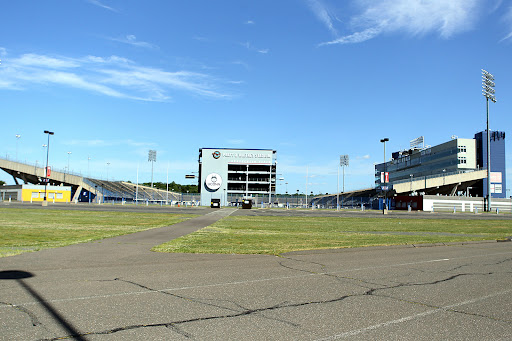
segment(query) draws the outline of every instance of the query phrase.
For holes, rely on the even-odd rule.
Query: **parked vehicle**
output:
[[[251,209],[252,207],[252,200],[246,199],[244,199],[242,203],[242,209]]]
[[[211,208],[219,208],[221,207],[220,203],[220,199],[211,199]]]

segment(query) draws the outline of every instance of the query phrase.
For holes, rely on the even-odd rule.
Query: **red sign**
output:
[[[389,172],[381,172],[381,183],[389,183]]]
[[[51,173],[51,168],[49,165],[46,169],[46,176],[47,178],[50,177]]]

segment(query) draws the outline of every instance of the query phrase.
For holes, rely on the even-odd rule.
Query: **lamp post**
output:
[[[110,162],[105,163],[107,164],[107,183],[109,180],[109,168]]]
[[[389,141],[389,138],[384,138],[379,141],[382,143],[383,143],[384,149],[384,172],[383,183],[385,184],[387,183],[386,178],[387,169],[386,160],[386,142]],[[385,191],[384,201],[383,208],[383,214],[386,214],[387,204],[387,185],[384,185]]]
[[[68,165],[67,169],[68,171],[68,175],[70,172],[70,155],[73,153],[70,151],[67,152],[68,156]]]
[[[482,94],[486,99],[487,127],[486,125],[487,145],[487,207],[487,211],[491,212],[491,163],[490,156],[491,158],[490,145],[490,140],[489,117],[489,100],[496,104],[495,91],[494,89],[495,85],[494,80],[494,76],[485,70],[482,69]]]
[[[45,175],[45,194],[43,204],[43,206],[47,206],[47,185],[49,181],[49,175],[50,175],[48,170],[49,154],[49,149],[50,145],[49,143],[50,139],[50,135],[54,135],[54,132],[53,132],[46,130],[43,132],[48,135],[47,148],[46,162]]]

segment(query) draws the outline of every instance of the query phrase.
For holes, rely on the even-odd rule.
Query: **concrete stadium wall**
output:
[[[484,208],[484,198],[480,197],[466,197],[444,196],[427,196],[429,195],[423,197],[423,210],[432,212],[441,211],[472,212],[478,211],[479,212],[483,212]],[[495,213],[497,208],[500,212],[512,212],[512,199],[492,199],[491,204],[491,209]]]

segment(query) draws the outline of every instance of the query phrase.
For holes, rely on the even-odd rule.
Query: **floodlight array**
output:
[[[493,102],[496,103],[495,91],[494,89],[495,85],[494,80],[494,76],[485,70],[482,69],[482,95]]]

